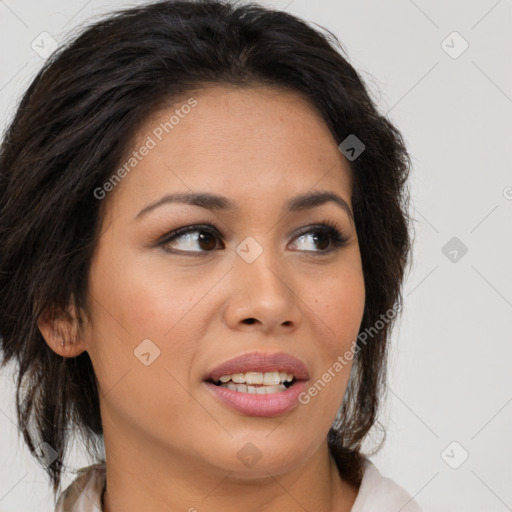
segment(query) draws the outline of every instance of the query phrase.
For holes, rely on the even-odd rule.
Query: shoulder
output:
[[[102,512],[101,500],[105,482],[106,473],[105,462],[101,462],[78,470],[76,478],[71,483],[60,495],[56,504],[55,512]]]
[[[375,510],[379,510],[379,512],[395,512],[399,510],[402,512],[421,512],[423,511],[406,490],[391,479],[382,475],[375,465],[367,458],[363,477],[356,500],[350,512],[371,512]]]

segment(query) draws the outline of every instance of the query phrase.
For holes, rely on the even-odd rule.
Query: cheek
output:
[[[357,337],[364,311],[365,299],[365,288],[362,273],[351,270],[336,272],[334,277],[327,277],[322,280],[316,280],[314,287],[304,291],[305,296],[310,298],[305,302],[310,305],[315,314],[323,323],[328,335],[326,339],[333,350],[341,350]]]
[[[304,403],[308,402],[315,412],[321,410],[325,421],[333,419],[344,395],[353,363],[353,346],[358,334],[364,312],[365,296],[364,280],[361,267],[350,265],[341,265],[328,275],[317,274],[313,279],[304,280],[300,297],[304,300],[308,314],[314,326],[316,340],[315,353],[318,362],[314,377],[304,397]]]
[[[215,285],[220,277],[203,273],[201,279],[194,278],[191,272],[181,271],[171,267],[165,257],[152,259],[135,254],[129,259],[125,258],[122,265],[116,263],[120,260],[111,252],[105,257],[99,257],[91,271],[90,290],[93,297],[94,317],[94,332],[91,336],[94,341],[97,362],[109,361],[109,368],[114,368],[117,378],[127,369],[141,365],[134,353],[144,340],[150,340],[155,347],[145,342],[158,356],[155,364],[167,368],[180,379],[185,379],[195,352],[202,328],[205,324],[206,292]],[[110,380],[114,378],[110,369],[105,377]]]
[[[216,281],[205,275],[203,280],[194,280],[178,272],[171,272],[164,268],[161,272],[152,274],[144,273],[138,275],[132,273],[116,286],[120,297],[124,298],[118,309],[120,317],[136,337],[154,338],[164,345],[171,343],[174,351],[181,345],[190,345],[198,331],[198,326],[203,323],[207,301],[205,297],[209,289],[213,287]]]
[[[176,272],[171,271],[171,267],[165,258],[153,258],[141,252],[139,254],[132,250],[105,252],[99,256],[91,270],[91,278],[90,285],[91,293],[104,308],[111,313],[119,327],[134,340],[154,337],[159,340],[175,325],[198,300],[200,284],[196,286],[187,275],[181,276]],[[114,239],[110,245],[120,247]],[[120,257],[124,251],[124,256],[121,262]],[[204,284],[202,290],[204,295]]]
[[[144,268],[125,261],[123,265],[115,265],[116,258],[112,255],[104,260],[98,260],[91,273],[90,288],[92,299],[92,316],[91,329],[88,334],[89,352],[99,384],[101,396],[122,419],[142,427],[146,418],[154,417],[155,411],[159,411],[163,423],[173,429],[191,422],[179,412],[189,410],[193,404],[190,397],[182,383],[186,382],[194,350],[190,319],[192,305],[197,302],[198,286],[191,287],[184,282],[162,279],[150,279]],[[146,359],[147,365],[143,362],[145,353],[150,353]]]

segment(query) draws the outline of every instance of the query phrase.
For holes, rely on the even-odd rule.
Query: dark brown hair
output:
[[[269,85],[298,92],[319,110],[338,145],[352,134],[365,144],[365,150],[350,163],[354,178],[352,201],[363,266],[366,300],[360,332],[374,328],[370,341],[358,344],[351,375],[337,423],[329,430],[328,443],[343,478],[359,486],[363,470],[362,442],[376,422],[385,384],[388,339],[393,319],[377,330],[374,325],[402,300],[401,289],[410,250],[407,179],[411,162],[400,133],[389,120],[378,112],[358,74],[342,54],[346,52],[331,31],[316,29],[290,14],[254,4],[236,5],[227,1],[201,0],[197,1],[162,1],[118,12],[90,26],[50,57],[26,91],[6,132],[0,151],[0,330],[3,365],[13,359],[17,369],[17,410],[19,427],[31,452],[43,441],[55,450],[59,458],[46,468],[56,494],[59,490],[69,431],[77,429],[99,459],[102,433],[97,383],[88,352],[66,359],[53,352],[44,340],[36,323],[42,314],[66,315],[69,303],[87,316],[87,287],[89,267],[101,221],[100,202],[93,192],[113,175],[139,126],[161,105],[207,84],[228,83],[236,86]]]

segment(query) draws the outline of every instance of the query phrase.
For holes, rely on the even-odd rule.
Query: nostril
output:
[[[249,319],[245,319],[243,323],[252,324],[257,320],[253,318],[247,318]]]

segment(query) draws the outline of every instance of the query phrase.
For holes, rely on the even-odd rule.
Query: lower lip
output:
[[[279,416],[288,412],[298,405],[298,397],[306,388],[306,381],[300,381],[294,383],[291,387],[277,393],[261,394],[254,394],[239,392],[222,387],[209,382],[205,382],[208,389],[225,405],[235,410],[248,416],[269,417]]]

